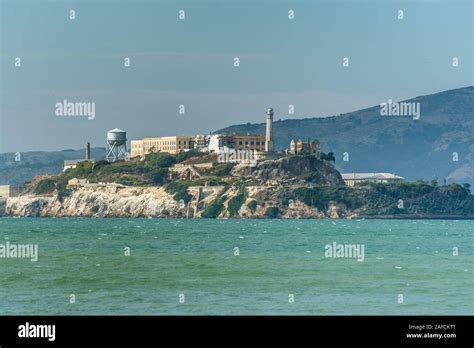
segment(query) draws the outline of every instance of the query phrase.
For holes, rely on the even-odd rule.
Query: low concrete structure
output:
[[[65,160],[63,166],[63,172],[69,169],[71,169],[76,168],[77,164],[78,163],[84,160]]]
[[[69,188],[73,188],[79,186],[83,186],[89,184],[89,182],[87,179],[83,179],[73,178],[69,180],[68,181],[67,187]]]
[[[0,185],[0,198],[6,198],[15,197],[19,195],[21,190],[21,187],[19,186],[5,185]]]
[[[366,182],[379,183],[384,183],[399,182],[404,180],[404,177],[399,176],[391,173],[340,173],[346,185],[351,187],[357,184]]]

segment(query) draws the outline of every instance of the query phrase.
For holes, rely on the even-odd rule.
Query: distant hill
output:
[[[85,159],[85,149],[79,150],[66,150],[54,152],[37,151],[35,152],[21,152],[20,161],[15,161],[16,157],[15,153],[8,153],[0,154],[0,184],[18,185],[30,180],[35,176],[49,174],[57,174],[63,170],[63,160]],[[105,148],[91,148],[91,158],[98,160],[105,158]]]
[[[291,139],[319,138],[323,152],[334,152],[336,159],[336,168],[342,172],[393,172],[403,176],[408,180],[424,179],[429,180],[437,177],[441,184],[446,177],[447,182],[470,183],[474,188],[474,87],[472,86],[406,100],[409,102],[419,102],[421,106],[421,117],[416,121],[408,117],[393,117],[381,116],[379,106],[331,117],[320,118],[288,119],[274,122],[275,142],[278,149],[288,148]],[[16,162],[14,153],[0,154],[0,184],[20,184],[38,175],[60,173],[64,160],[81,159],[85,157],[85,149],[50,152],[39,151],[21,153],[21,162]],[[256,133],[265,134],[264,123],[254,124],[235,125],[217,131],[214,133]],[[105,148],[92,148],[91,157],[97,160],[104,159]],[[343,162],[343,152],[349,152],[349,162]],[[459,153],[459,161],[453,161],[453,152]],[[279,112],[275,109],[275,119],[279,119]]]
[[[418,121],[408,117],[381,116],[379,106],[331,117],[321,118],[288,119],[274,122],[275,143],[278,149],[287,149],[292,138],[305,140],[309,137],[320,139],[323,152],[334,152],[336,159],[336,168],[342,172],[394,172],[403,176],[408,180],[424,179],[429,180],[437,178],[441,184],[446,177],[447,182],[470,183],[474,188],[474,87],[472,86],[406,100],[405,102],[420,102],[421,116]],[[264,123],[236,125],[219,130],[214,133],[265,133]],[[343,161],[343,152],[349,152],[349,161]],[[453,152],[459,153],[459,161],[453,161]],[[279,112],[275,109],[275,119],[279,119]]]

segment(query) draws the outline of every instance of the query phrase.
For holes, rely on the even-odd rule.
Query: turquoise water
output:
[[[393,220],[220,220],[34,218],[1,218],[0,223],[0,243],[38,244],[39,257],[37,263],[26,259],[0,258],[0,314],[135,314],[174,315],[249,314],[304,315],[425,314],[474,314],[474,221]],[[364,244],[365,257],[363,263],[351,258],[325,258],[325,245],[334,243]],[[124,256],[125,247],[130,247],[131,256]],[[458,247],[459,255],[453,257],[453,247]],[[75,304],[69,304],[71,294],[75,294]],[[239,247],[240,256],[234,256],[234,247]],[[289,303],[289,294],[294,295],[294,303]],[[403,303],[398,303],[398,295],[403,294]],[[184,303],[180,303],[180,294],[184,294]]]

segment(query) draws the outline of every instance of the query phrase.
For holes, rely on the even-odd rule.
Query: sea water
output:
[[[0,218],[0,245],[37,245],[37,260],[10,256],[0,258],[0,314],[15,315],[33,314],[40,315],[62,314],[67,315],[122,314],[139,315],[366,315],[372,314],[389,315],[447,315],[474,314],[474,221],[436,220],[223,220],[48,218]],[[327,248],[336,245],[363,245],[363,259],[342,254],[338,257],[328,257]]]

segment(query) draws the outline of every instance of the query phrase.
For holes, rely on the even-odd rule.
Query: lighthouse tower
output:
[[[274,152],[273,133],[273,109],[269,108],[266,113],[266,130],[265,147],[265,151],[268,153]]]

